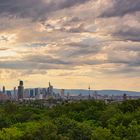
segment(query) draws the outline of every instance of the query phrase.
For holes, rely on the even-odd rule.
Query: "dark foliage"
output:
[[[44,106],[41,102],[25,103],[21,104],[15,103],[6,103],[0,105],[0,140],[140,140],[140,100],[127,100],[122,103],[118,103],[106,104],[102,101],[88,100],[90,101],[82,101],[70,103],[63,103],[62,105],[58,105],[50,109]]]

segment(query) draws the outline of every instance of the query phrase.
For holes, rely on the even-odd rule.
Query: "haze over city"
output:
[[[89,84],[92,89],[112,89],[136,91],[140,91],[140,13],[140,0],[133,1],[131,0],[54,0],[0,0],[0,86],[4,86],[8,89],[13,89],[18,83],[20,79],[24,81],[26,87],[46,87],[46,86],[50,80],[56,88],[81,89],[88,89]]]

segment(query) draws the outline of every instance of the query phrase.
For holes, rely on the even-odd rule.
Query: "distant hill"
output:
[[[91,94],[95,93],[95,91],[99,94],[102,95],[111,95],[109,96],[114,95],[123,95],[125,93],[130,96],[140,96],[140,92],[130,91],[126,91],[116,90],[91,90],[90,93]],[[66,89],[65,92],[65,94],[69,93],[71,95],[75,95],[80,94],[85,95],[89,94],[89,91],[88,90],[76,89]],[[55,89],[53,90],[57,93],[60,93],[61,90],[59,89]]]

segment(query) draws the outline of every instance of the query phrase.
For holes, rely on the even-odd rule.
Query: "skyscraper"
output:
[[[64,94],[65,90],[63,89],[61,89],[61,97],[64,97]]]
[[[17,100],[17,91],[15,86],[13,90],[14,92],[14,99]]]
[[[53,96],[53,87],[49,81],[48,93],[49,95]]]
[[[1,92],[5,93],[5,86],[3,86],[3,91]]]
[[[23,99],[23,95],[24,91],[23,81],[21,81],[19,82],[18,91],[18,99]]]
[[[127,100],[127,94],[125,92],[123,95],[123,99],[124,101]]]

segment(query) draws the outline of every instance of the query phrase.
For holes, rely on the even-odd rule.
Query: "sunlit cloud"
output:
[[[26,0],[22,1],[16,0],[2,0],[0,4],[0,78],[8,88],[12,88],[18,79],[22,79],[27,81],[27,86],[35,87],[37,83],[40,86],[45,86],[45,83],[52,80],[57,87],[70,88],[85,88],[90,84],[96,88],[115,88],[133,90],[140,90],[138,85],[133,83],[140,82],[139,78],[140,64],[140,1],[138,0],[135,2],[131,0],[84,0]],[[122,82],[130,81],[129,86],[123,86]],[[97,81],[97,85],[92,83]],[[111,83],[115,83],[119,85],[113,84],[111,87]],[[73,82],[69,82],[70,78]]]

